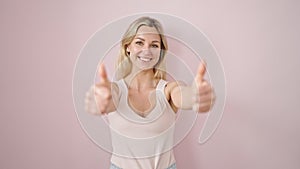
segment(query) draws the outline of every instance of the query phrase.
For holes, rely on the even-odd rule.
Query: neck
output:
[[[149,70],[145,70],[137,72],[131,72],[125,79],[128,85],[128,88],[131,89],[141,90],[141,91],[145,89],[151,88],[155,88],[156,84],[156,79],[155,81],[154,73],[153,69],[147,69]]]

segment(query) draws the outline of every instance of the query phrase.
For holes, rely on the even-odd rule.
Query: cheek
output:
[[[154,49],[150,52],[152,52],[152,55],[159,57],[160,55],[160,51],[162,50],[158,49]]]
[[[130,49],[130,53],[134,54],[138,53],[142,51],[140,48],[135,47],[131,47]]]

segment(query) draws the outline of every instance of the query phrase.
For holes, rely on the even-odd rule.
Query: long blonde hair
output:
[[[129,53],[128,54],[126,50],[128,46],[133,40],[138,30],[141,26],[147,26],[156,28],[161,40],[161,48],[160,57],[158,63],[155,65],[154,70],[154,77],[157,78],[162,79],[166,79],[166,74],[165,55],[168,49],[167,41],[164,35],[163,29],[161,24],[160,23],[160,22],[155,19],[148,17],[141,17],[131,23],[127,30],[123,36],[121,43],[121,47],[116,67],[117,70],[116,75],[116,79],[118,80],[123,78],[130,74],[131,70],[132,64],[129,58],[128,59]]]

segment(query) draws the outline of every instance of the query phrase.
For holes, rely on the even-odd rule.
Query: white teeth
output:
[[[138,57],[139,59],[145,62],[147,62],[151,61],[151,58],[148,58]]]

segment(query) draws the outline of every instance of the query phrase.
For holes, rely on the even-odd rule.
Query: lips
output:
[[[148,62],[152,60],[152,58],[148,57],[144,57],[138,56],[138,60],[139,59],[144,62]]]

